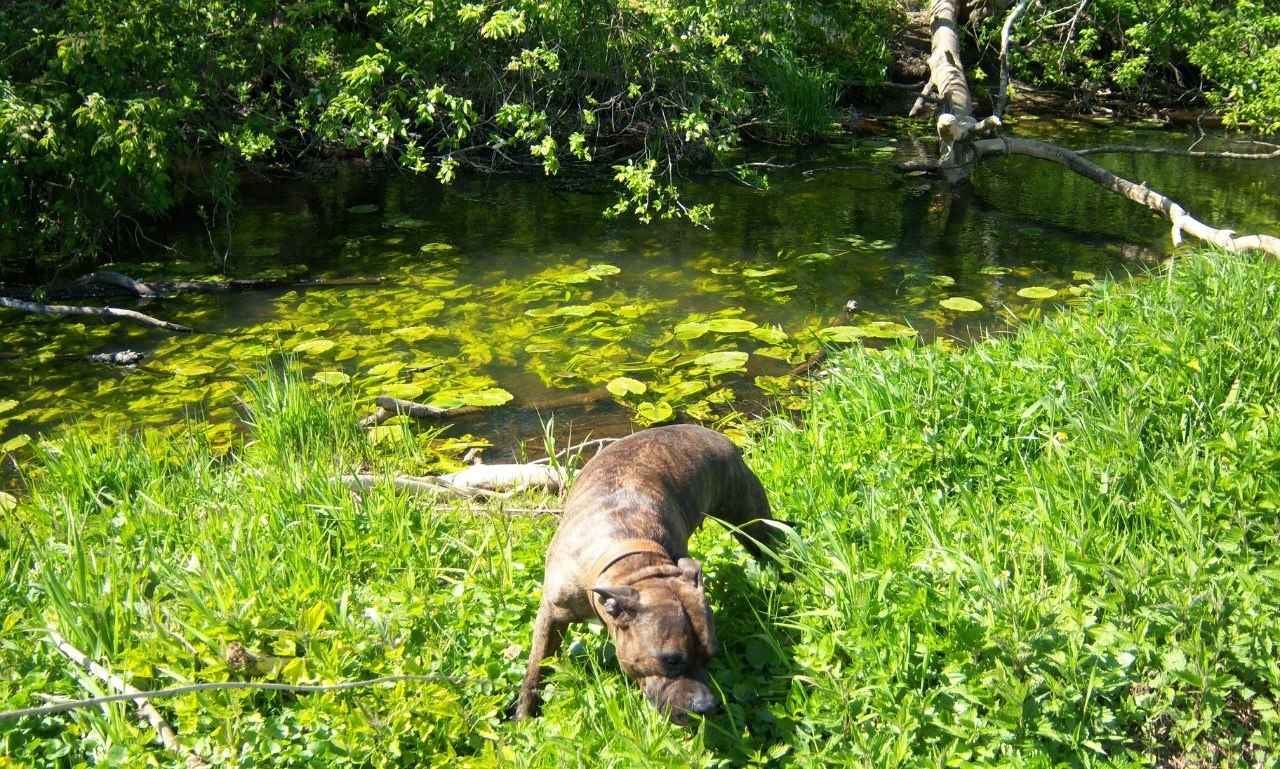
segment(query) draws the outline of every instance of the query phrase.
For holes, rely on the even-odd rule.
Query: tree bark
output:
[[[195,329],[178,324],[160,320],[136,311],[110,307],[75,306],[67,305],[47,305],[4,297],[0,297],[0,307],[44,314],[64,314],[98,316],[135,320],[154,326],[173,331],[188,333]]]
[[[1275,258],[1280,258],[1280,238],[1267,235],[1250,235],[1237,237],[1234,231],[1210,227],[1191,216],[1183,207],[1166,196],[1141,184],[1136,184],[1121,177],[1066,148],[1030,139],[1008,137],[979,140],[973,144],[979,157],[1017,154],[1055,162],[1113,192],[1165,216],[1172,223],[1172,237],[1175,245],[1181,245],[1183,232],[1230,252],[1260,250]]]
[[[960,0],[934,0],[930,8],[931,54],[928,60],[930,80],[911,114],[918,114],[926,96],[936,95],[938,103],[936,126],[940,144],[939,172],[948,185],[959,185],[968,181],[972,159],[970,143],[973,137],[993,135],[1000,125],[999,117],[992,116],[977,122],[972,115],[972,102],[961,57],[958,24],[962,6]]]

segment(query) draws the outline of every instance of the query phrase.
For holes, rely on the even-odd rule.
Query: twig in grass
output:
[[[620,438],[600,438],[583,442],[566,448],[550,456],[530,462],[529,464],[547,464],[554,460],[561,460],[573,454],[580,453],[588,448],[594,447],[601,448],[609,444],[620,440]]]
[[[95,677],[123,694],[113,696],[117,699],[130,699],[136,701],[140,713],[156,731],[165,748],[183,756],[188,769],[198,769],[209,766],[208,762],[180,744],[176,734],[168,723],[148,701],[154,693],[142,692],[89,658],[73,646],[56,630],[51,627],[47,629],[51,640],[59,651]],[[82,706],[73,702],[32,709],[48,712],[49,708],[64,710]],[[0,721],[9,714],[0,712]],[[95,698],[106,702],[109,698]]]

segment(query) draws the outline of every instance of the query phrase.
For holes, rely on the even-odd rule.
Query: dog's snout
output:
[[[716,709],[717,703],[713,695],[708,691],[694,697],[690,704],[689,710],[700,715],[708,714]]]

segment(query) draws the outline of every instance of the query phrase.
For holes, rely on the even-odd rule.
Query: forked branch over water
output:
[[[959,184],[967,180],[971,165],[983,157],[997,155],[1021,155],[1055,162],[1113,192],[1165,216],[1172,223],[1172,237],[1175,245],[1181,245],[1183,232],[1230,252],[1258,250],[1280,259],[1280,238],[1264,234],[1237,236],[1233,230],[1210,227],[1192,216],[1178,203],[1145,185],[1131,182],[1084,158],[1082,154],[1135,150],[1141,148],[1099,148],[1078,152],[1050,143],[1028,139],[995,136],[1001,125],[996,115],[977,122],[971,115],[972,108],[964,69],[959,56],[958,20],[963,10],[962,0],[933,0],[930,11],[933,34],[929,64],[931,76],[925,92],[936,91],[940,97],[937,127],[940,144],[940,156],[936,161],[904,165],[901,170],[916,171],[925,170],[939,173],[948,184]],[[1015,6],[1006,20],[1001,48],[1001,70],[1007,73],[1010,31],[1027,4],[1024,0]],[[1247,157],[1266,160],[1280,157],[1280,149],[1270,153],[1206,153],[1190,150],[1166,152],[1194,157]],[[997,111],[1003,108],[1003,95]]]

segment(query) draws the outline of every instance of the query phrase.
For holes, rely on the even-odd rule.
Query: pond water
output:
[[[716,424],[730,412],[799,406],[807,381],[793,374],[823,348],[855,344],[881,345],[910,334],[961,338],[1067,305],[1096,278],[1137,274],[1169,253],[1169,227],[1157,216],[1045,162],[1012,158],[983,162],[968,196],[940,194],[929,180],[897,177],[887,167],[917,153],[918,142],[906,135],[862,137],[800,157],[773,158],[766,192],[716,174],[689,179],[684,193],[692,202],[716,204],[710,230],[675,221],[636,222],[601,218],[613,199],[608,182],[475,174],[446,187],[427,179],[354,163],[323,166],[302,177],[245,179],[231,229],[206,230],[199,217],[175,218],[157,238],[172,247],[143,249],[108,267],[144,281],[206,276],[315,279],[383,277],[379,285],[295,286],[239,293],[197,294],[147,302],[117,299],[110,303],[194,327],[197,334],[176,334],[132,323],[0,312],[0,446],[7,452],[69,421],[116,429],[167,427],[195,416],[217,442],[225,442],[241,421],[245,377],[287,358],[317,387],[349,388],[362,417],[380,393],[443,406],[478,405],[485,411],[450,426],[445,434],[459,440],[470,433],[494,445],[491,462],[505,457],[523,442],[539,443],[548,417],[576,438],[626,432],[635,424],[687,418]],[[1275,233],[1280,185],[1273,163],[1121,155],[1094,157],[1122,175],[1166,193],[1209,224]],[[1077,147],[1121,143],[1187,147],[1191,139],[1173,132],[1100,130],[1076,124],[1023,121],[1015,130]],[[146,354],[144,366],[119,369],[92,362],[86,356],[122,349]],[[215,263],[230,236],[226,265]]]

